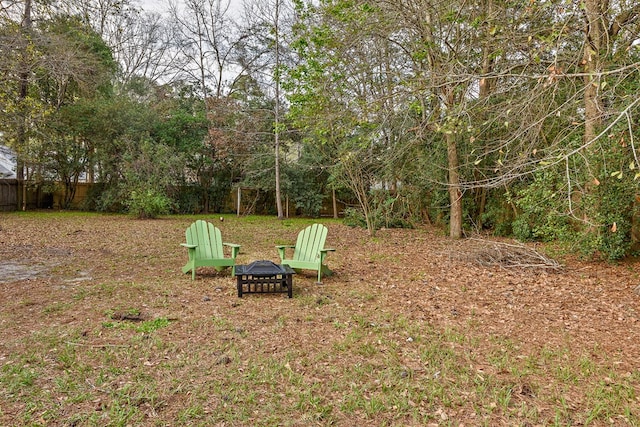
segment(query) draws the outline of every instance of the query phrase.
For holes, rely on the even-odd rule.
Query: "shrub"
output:
[[[602,177],[599,185],[594,188],[582,198],[582,206],[591,224],[585,224],[579,234],[579,248],[582,254],[588,256],[599,255],[610,260],[619,260],[630,254],[632,243],[632,226],[634,214],[634,200],[636,186],[630,176],[621,178],[613,177]]]
[[[523,241],[530,240],[553,241],[553,240],[570,238],[571,232],[571,226],[567,212],[569,209],[567,200],[564,196],[562,175],[551,170],[547,170],[536,174],[533,182],[523,189],[517,192],[515,203],[521,212],[512,224],[513,233],[516,238]]]
[[[137,189],[131,191],[127,203],[128,210],[129,214],[141,219],[145,219],[156,218],[161,215],[165,215],[170,212],[171,204],[171,200],[165,195],[153,189]]]
[[[363,214],[361,210],[351,207],[347,207],[344,211],[343,223],[348,226],[353,227],[357,227],[366,228],[366,222]]]

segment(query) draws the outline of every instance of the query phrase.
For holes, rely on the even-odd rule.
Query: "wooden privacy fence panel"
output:
[[[17,209],[18,197],[18,184],[17,180],[13,179],[6,179],[4,180],[0,180],[0,211],[12,211]]]
[[[15,179],[0,179],[0,211],[15,211],[22,209],[22,189],[21,184]],[[41,187],[35,187],[31,186],[26,188],[26,210],[35,209],[52,208],[53,194],[42,191]]]

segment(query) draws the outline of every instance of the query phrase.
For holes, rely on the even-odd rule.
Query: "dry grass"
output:
[[[459,247],[433,230],[382,230],[375,239],[332,220],[323,221],[329,228],[328,244],[338,250],[327,259],[336,274],[317,286],[313,271],[294,276],[294,299],[281,294],[236,296],[233,279],[226,273],[202,271],[193,282],[179,271],[187,256],[181,246],[184,230],[195,217],[173,217],[144,222],[121,216],[53,212],[0,214],[0,379],[0,425],[121,426],[209,425],[294,426],[323,425],[354,426],[409,425],[639,425],[640,372],[637,368],[640,306],[634,289],[639,281],[633,263],[615,266],[565,260],[562,272],[482,265],[450,254]],[[278,260],[274,245],[294,242],[298,230],[313,221],[227,216],[222,223],[214,217],[226,241],[242,244],[239,264],[259,259]],[[16,273],[33,272],[32,278]]]

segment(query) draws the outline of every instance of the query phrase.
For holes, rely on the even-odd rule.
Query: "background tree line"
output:
[[[19,175],[27,185],[63,185],[70,201],[77,181],[83,176],[95,183],[88,208],[151,215],[167,212],[218,212],[233,183],[257,189],[276,215],[283,216],[281,199],[288,196],[305,215],[317,215],[324,197],[331,191],[354,204],[345,214],[348,222],[365,226],[373,233],[380,227],[410,226],[426,222],[447,226],[451,238],[485,230],[522,239],[563,241],[585,254],[617,259],[633,253],[636,244],[639,167],[637,150],[640,68],[640,4],[621,0],[478,1],[378,0],[245,0],[242,10],[231,10],[229,0],[190,0],[167,4],[167,15],[145,12],[132,0],[0,1],[0,123],[3,141],[19,152]]]

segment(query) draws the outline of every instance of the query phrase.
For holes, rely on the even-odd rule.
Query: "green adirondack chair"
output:
[[[331,270],[324,264],[324,260],[328,252],[336,250],[332,248],[324,248],[325,241],[328,233],[327,227],[321,224],[314,224],[307,227],[298,234],[297,240],[295,245],[282,245],[276,246],[278,250],[281,260],[281,264],[285,264],[296,270],[306,269],[318,271],[318,283],[321,283],[321,278],[323,273],[328,276],[332,274]],[[286,258],[287,248],[294,248],[292,258]]]
[[[215,267],[219,272],[226,267],[232,267],[232,276],[234,275],[235,269],[235,261],[240,249],[240,245],[222,242],[221,234],[220,230],[211,223],[201,220],[197,220],[186,229],[186,243],[182,243],[181,246],[187,247],[189,260],[182,269],[183,273],[191,272],[193,281],[195,279],[196,269],[199,267]],[[225,257],[223,245],[229,247],[231,252],[230,257]]]

